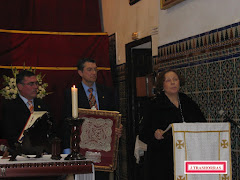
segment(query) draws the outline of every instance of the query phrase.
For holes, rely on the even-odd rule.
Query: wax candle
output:
[[[71,87],[72,102],[72,116],[73,118],[77,118],[78,116],[78,90],[75,86],[74,84],[72,88]]]

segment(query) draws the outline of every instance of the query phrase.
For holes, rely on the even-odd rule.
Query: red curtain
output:
[[[11,65],[16,66],[23,66],[23,65],[35,67],[75,67],[79,58],[88,57],[95,59],[97,62],[98,67],[110,67],[109,63],[108,46],[108,35],[102,35],[77,36],[71,35],[44,35],[22,34],[0,33],[0,65],[7,66]],[[57,122],[61,120],[63,109],[63,100],[64,89],[80,82],[80,78],[76,70],[36,70],[36,73],[46,74],[43,81],[48,83],[49,87],[47,89],[48,92],[52,92],[52,94],[47,96],[46,99],[54,115]],[[111,74],[110,70],[100,70],[98,73],[98,82],[110,86],[112,85]],[[11,70],[7,69],[1,69],[0,77],[2,82],[2,75],[4,74],[12,76]],[[2,89],[2,83],[0,87]]]
[[[108,44],[108,35],[57,35],[43,34],[11,33],[6,33],[0,30],[0,65],[5,66],[13,65],[18,66],[23,66],[23,65],[35,67],[75,67],[79,58],[86,57],[94,58],[97,62],[98,67],[110,67],[109,63]],[[11,30],[38,31],[71,32],[101,32],[101,25],[99,11],[99,5],[98,0],[11,0],[0,0],[0,29]],[[46,74],[44,81],[49,84],[47,91],[53,93],[46,98],[57,123],[61,121],[63,109],[63,95],[64,89],[80,82],[80,78],[76,70],[60,71],[62,70],[37,70],[36,73]],[[111,74],[109,70],[103,70],[98,72],[98,82],[110,86],[112,85]],[[2,88],[2,75],[12,75],[11,70],[7,69],[0,69],[0,88]],[[4,99],[1,96],[1,101]]]
[[[33,31],[35,30],[40,31],[54,31],[61,32],[65,31],[70,32],[101,32],[101,24],[99,10],[99,5],[98,0],[0,0],[0,29],[30,30]]]

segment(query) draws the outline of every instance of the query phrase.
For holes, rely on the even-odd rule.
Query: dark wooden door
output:
[[[143,164],[136,164],[136,160],[134,156],[134,150],[136,137],[139,132],[139,123],[141,119],[142,115],[142,111],[143,105],[147,97],[136,97],[136,77],[141,77],[146,75],[152,73],[152,52],[151,48],[143,49],[135,49],[134,47],[147,42],[151,41],[151,36],[143,39],[136,42],[131,43],[126,46],[127,59],[126,61],[127,73],[126,77],[127,87],[126,86],[127,92],[127,106],[128,104],[127,111],[127,136],[128,164],[128,180],[144,180],[144,171]]]

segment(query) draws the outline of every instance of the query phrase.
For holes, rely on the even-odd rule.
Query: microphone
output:
[[[237,127],[240,128],[240,125],[229,117],[229,115],[227,115],[225,111],[221,109],[218,113],[221,117],[222,115],[224,119],[223,122],[229,122],[233,124]]]

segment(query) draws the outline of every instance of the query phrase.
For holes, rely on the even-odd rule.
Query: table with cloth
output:
[[[0,156],[0,178],[17,177],[27,177],[32,176],[30,177],[47,176],[54,176],[68,174],[75,174],[75,180],[94,180],[95,178],[95,174],[94,167],[93,163],[89,160],[64,160],[64,158],[68,155],[62,154],[60,160],[55,160],[51,159],[51,155],[45,155],[44,154],[42,158],[34,158],[35,155],[30,155],[29,158],[24,157],[20,156],[16,157],[17,161],[9,161],[9,159],[2,159],[2,156]]]

